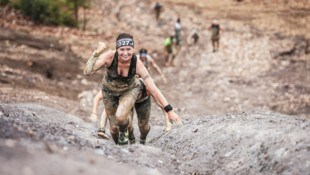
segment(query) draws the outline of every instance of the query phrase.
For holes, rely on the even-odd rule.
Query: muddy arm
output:
[[[152,96],[157,103],[159,107],[161,107],[164,111],[164,107],[168,105],[169,104],[166,99],[157,87],[150,76],[147,70],[141,61],[142,60],[138,60],[137,63],[137,75],[139,75],[144,80],[147,90],[148,91],[149,91]],[[173,109],[168,112],[167,111],[168,118],[169,116],[170,121],[173,121],[177,123],[181,123],[180,119]]]
[[[94,66],[98,58],[98,57],[94,51],[91,57],[90,57],[86,64],[84,68],[84,72],[83,70],[84,75],[88,75],[93,73],[95,72],[94,70]]]
[[[165,131],[170,131],[172,128],[172,124],[169,117],[168,113],[162,108],[162,110],[164,114],[165,124],[166,126]],[[155,102],[156,102],[159,107],[160,105],[160,103],[158,101],[157,102],[155,98],[153,98]]]
[[[90,58],[88,60],[84,68],[84,72],[83,70],[84,75],[88,75],[93,73],[103,66],[107,63],[107,60],[111,55],[112,54],[111,51],[108,51],[104,53],[102,52],[107,48],[104,42],[99,42],[97,48],[92,54]]]

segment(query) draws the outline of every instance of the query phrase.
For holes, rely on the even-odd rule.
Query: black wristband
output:
[[[172,110],[174,109],[172,107],[169,103],[168,105],[164,107],[164,109],[167,113]]]

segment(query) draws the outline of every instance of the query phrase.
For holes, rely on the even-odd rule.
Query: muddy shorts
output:
[[[109,117],[111,125],[117,126],[117,120],[115,115],[119,107],[122,112],[123,113],[132,115],[131,109],[132,110],[134,106],[134,105],[137,100],[139,95],[141,92],[141,84],[138,79],[134,82],[134,85],[129,88],[130,89],[120,91],[114,90],[114,91],[109,89],[104,86],[102,87],[103,99],[104,104],[107,115]],[[127,116],[127,119],[130,119],[130,116]]]

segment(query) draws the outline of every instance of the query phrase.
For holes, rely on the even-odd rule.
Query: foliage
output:
[[[79,6],[80,7],[86,8],[90,8],[90,0],[66,0],[66,4],[68,4],[70,8],[71,8],[73,9],[75,5]]]
[[[78,27],[78,9],[81,7],[86,8],[90,8],[90,0],[0,0],[0,4],[9,4],[21,11],[22,14],[29,17],[36,23],[48,24],[57,25],[65,25],[73,27]]]
[[[75,19],[78,21],[79,19],[78,15],[78,11],[80,7],[85,8],[89,8],[90,6],[90,0],[65,0],[66,2],[66,3],[71,10],[72,11],[73,11]]]
[[[8,4],[10,0],[0,0],[0,5],[7,5]]]

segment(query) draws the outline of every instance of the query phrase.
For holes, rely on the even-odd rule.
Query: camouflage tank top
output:
[[[105,69],[104,77],[102,83],[102,87],[103,91],[107,93],[111,93],[114,95],[120,95],[138,86],[141,86],[138,79],[135,75],[136,75],[136,68],[137,58],[135,54],[132,56],[128,74],[127,77],[122,76],[118,74],[117,70],[118,66],[118,54],[119,53],[115,52],[112,63],[111,64],[107,69]],[[137,87],[140,88],[142,87]]]

